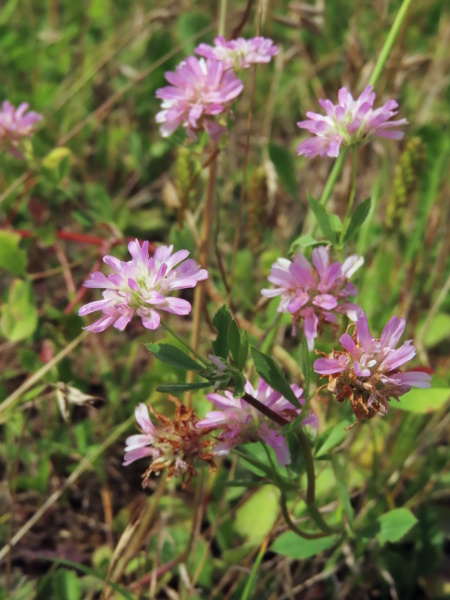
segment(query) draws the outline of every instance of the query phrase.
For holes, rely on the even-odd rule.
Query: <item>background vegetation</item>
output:
[[[6,0],[0,10],[0,96],[16,104],[26,100],[45,120],[33,141],[34,161],[22,162],[4,153],[0,156],[1,377],[0,388],[0,542],[0,598],[74,600],[85,598],[209,598],[213,599],[372,598],[450,598],[449,555],[448,351],[450,326],[448,289],[449,209],[447,180],[450,139],[448,129],[450,16],[444,0],[414,1],[376,90],[378,103],[395,97],[409,123],[402,143],[376,142],[361,149],[356,201],[372,196],[373,209],[353,247],[367,261],[359,280],[360,301],[376,334],[394,313],[408,319],[407,337],[416,339],[419,361],[433,372],[433,389],[412,391],[383,419],[377,418],[346,433],[343,428],[352,420],[350,408],[325,398],[313,404],[321,422],[315,456],[322,459],[317,492],[322,505],[346,522],[348,535],[337,543],[306,542],[289,533],[281,517],[275,488],[261,484],[257,471],[249,489],[225,484],[249,476],[236,457],[225,459],[214,474],[204,473],[185,491],[174,481],[154,478],[146,492],[140,488],[141,465],[122,468],[124,438],[133,431],[133,409],[140,402],[150,402],[161,412],[168,408],[156,385],[179,381],[183,375],[153,360],[142,344],[162,338],[132,323],[123,334],[111,329],[97,336],[80,332],[84,323],[75,312],[82,301],[95,298],[80,285],[107,252],[125,258],[127,241],[133,237],[189,248],[195,257],[206,179],[204,171],[189,190],[189,183],[203,161],[176,137],[162,140],[154,120],[160,105],[153,93],[164,84],[164,72],[172,69],[202,40],[211,42],[217,30],[216,1],[41,1]],[[227,151],[220,156],[208,312],[212,316],[229,292],[232,308],[254,344],[276,357],[292,382],[300,380],[298,343],[290,337],[289,318],[275,323],[277,300],[265,305],[259,297],[273,260],[286,254],[305,224],[308,192],[319,198],[333,161],[297,158],[295,149],[303,135],[295,124],[325,96],[334,101],[342,84],[358,94],[367,81],[400,4],[399,0],[288,2],[262,2],[261,31],[281,48],[275,61],[256,70],[255,97],[251,106],[252,71],[244,72],[247,91],[239,99]],[[233,288],[227,288],[241,187],[248,182]],[[331,199],[334,211],[343,216],[351,182],[351,163],[347,163]],[[247,2],[228,0],[226,34],[240,23]],[[379,516],[397,507],[408,507],[415,517],[400,536],[394,529],[412,513],[396,513],[392,524]],[[258,29],[258,4],[255,0],[241,33],[248,38]],[[242,169],[249,111],[253,117],[247,172]],[[201,392],[193,398],[201,416],[209,407]],[[291,507],[297,519],[305,518],[303,506]],[[182,329],[189,332],[189,319],[180,320]],[[75,390],[93,397],[88,404]],[[321,349],[331,348],[332,336]]]

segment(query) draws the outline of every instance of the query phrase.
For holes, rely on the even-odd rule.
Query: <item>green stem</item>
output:
[[[218,35],[221,36],[225,36],[225,30],[227,11],[227,0],[221,0],[220,4],[219,13]]]
[[[253,587],[257,572],[267,549],[269,538],[266,538],[262,544],[254,564],[252,570],[248,579],[241,597],[241,600],[248,600],[251,598]]]
[[[161,319],[161,325],[176,339],[190,352],[199,360],[201,361],[204,366],[209,366],[209,362],[205,359],[196,351],[188,344],[180,338],[168,324]]]
[[[327,523],[318,509],[315,504],[313,505],[309,505],[308,508],[309,513],[320,529],[326,533],[331,534],[341,533],[341,531],[337,529],[330,527]]]
[[[318,539],[324,537],[329,534],[323,532],[313,533],[306,532],[302,530],[293,522],[291,518],[287,507],[286,498],[284,494],[281,495],[280,502],[281,510],[286,523],[291,530],[298,535],[303,538],[308,539]]]
[[[268,477],[272,477],[272,473],[270,469],[263,463],[256,458],[238,449],[234,448],[233,450],[234,454],[235,454],[241,458],[254,466],[264,472]]]
[[[383,70],[391,52],[397,38],[406,15],[412,0],[404,0],[399,10],[382,49],[369,81],[369,85],[375,86]]]
[[[330,197],[335,184],[340,174],[348,152],[349,148],[344,148],[340,153],[337,159],[334,164],[329,176],[327,180],[322,194],[319,201],[325,207]]]
[[[369,84],[375,87],[388,59],[399,33],[407,12],[412,0],[403,0],[402,4],[389,32],[373,71],[369,80]],[[346,148],[340,154],[334,165],[332,170],[325,185],[324,190],[320,199],[320,203],[325,206],[329,199],[334,186],[342,170],[345,159]]]
[[[340,247],[342,247],[343,243],[348,227],[354,202],[355,197],[356,185],[357,161],[357,150],[356,146],[353,146],[352,151],[352,183],[350,197],[345,216],[340,238]]]
[[[314,464],[310,446],[308,439],[301,427],[296,431],[301,446],[305,461],[305,465],[306,471],[307,481],[306,504],[309,506],[314,505],[315,501],[315,475]]]

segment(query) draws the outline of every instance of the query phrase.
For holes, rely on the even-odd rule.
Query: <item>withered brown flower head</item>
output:
[[[143,476],[143,488],[147,486],[152,471],[158,474],[163,470],[168,469],[168,478],[181,477],[183,488],[188,485],[193,476],[198,475],[194,463],[203,461],[207,463],[212,471],[215,467],[211,450],[215,443],[210,439],[203,439],[210,433],[196,428],[196,424],[199,420],[194,410],[186,408],[176,397],[168,396],[175,405],[175,414],[172,419],[155,411],[153,407],[148,407],[157,422],[156,426],[150,419],[147,405],[140,404],[135,408],[136,421],[142,434],[130,436],[126,441],[124,467],[140,458],[151,456],[153,460]]]
[[[339,402],[349,399],[357,420],[372,419],[377,413],[383,416],[388,413],[390,397],[397,399],[413,387],[430,388],[430,375],[420,371],[401,372],[399,368],[414,357],[416,350],[410,339],[396,348],[406,324],[405,320],[394,316],[386,325],[379,339],[371,337],[365,313],[356,320],[356,329],[352,336],[347,332],[341,336],[340,342],[345,351],[333,351],[325,357],[314,361],[314,371],[328,378],[327,389],[334,394]]]

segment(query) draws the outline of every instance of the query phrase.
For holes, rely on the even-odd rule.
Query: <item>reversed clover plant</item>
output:
[[[169,85],[155,92],[162,103],[156,118],[164,138],[183,128],[196,153],[205,155],[209,173],[207,196],[197,257],[187,259],[189,252],[162,245],[150,253],[148,241],[135,240],[128,245],[132,260],[122,261],[109,255],[103,259],[112,273],[93,272],[83,285],[103,289],[103,299],[92,301],[79,309],[81,317],[100,310],[102,317],[85,328],[95,334],[111,326],[122,332],[136,315],[144,328],[152,331],[155,339],[146,346],[156,360],[190,373],[186,381],[158,386],[176,408],[171,418],[141,403],[134,409],[139,432],[126,439],[124,466],[139,460],[144,464],[143,487],[147,486],[152,475],[167,469],[168,476],[180,478],[185,487],[204,466],[214,470],[219,459],[233,452],[280,490],[281,512],[289,528],[303,538],[313,539],[345,532],[340,523],[329,524],[317,505],[315,492],[318,416],[312,408],[311,399],[320,404],[326,397],[351,404],[358,425],[378,415],[387,415],[392,397],[396,401],[413,387],[430,387],[430,376],[425,372],[404,368],[417,353],[411,339],[397,347],[406,325],[406,320],[393,315],[378,340],[372,333],[354,281],[364,264],[364,257],[351,253],[351,239],[356,237],[370,210],[370,197],[355,208],[358,148],[375,137],[401,140],[406,119],[391,120],[398,112],[398,104],[393,99],[374,109],[376,76],[356,100],[345,86],[338,91],[338,105],[327,99],[319,101],[326,115],[306,112],[308,119],[297,124],[313,136],[299,144],[298,154],[308,157],[339,157],[319,202],[309,196],[309,206],[317,222],[295,242],[292,256],[277,259],[268,275],[268,286],[260,291],[265,299],[279,298],[278,312],[291,315],[293,344],[300,347],[302,378],[290,382],[274,357],[249,344],[248,335],[226,301],[210,322],[216,333],[213,343],[201,337],[200,321],[205,311],[205,286],[212,273],[208,269],[218,155],[226,150],[232,127],[234,103],[246,86],[239,78],[241,70],[269,62],[279,51],[271,39],[260,38],[228,40],[219,35],[212,46],[200,43],[194,56],[186,57],[174,72],[165,73]],[[343,223],[325,207],[350,147],[353,158],[352,187]],[[290,515],[289,502],[296,498],[303,498],[315,527],[299,528]],[[189,288],[195,288],[191,340],[185,339],[177,320],[190,316],[192,305],[184,296]],[[201,419],[190,404],[193,391],[209,400],[212,409]],[[163,327],[177,340],[177,344],[158,343],[157,329]],[[321,351],[324,332],[335,340],[331,352]],[[262,460],[251,450],[256,443],[263,447],[267,460]],[[313,383],[313,372],[328,381],[316,389]],[[326,239],[316,239],[316,224]],[[313,350],[323,358],[314,359]]]

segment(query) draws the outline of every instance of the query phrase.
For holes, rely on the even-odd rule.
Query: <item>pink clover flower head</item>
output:
[[[22,154],[19,150],[21,142],[25,139],[31,137],[36,128],[35,125],[43,119],[43,116],[33,111],[26,112],[29,107],[29,103],[21,103],[16,110],[9,101],[3,101],[0,113],[0,150],[6,149],[13,155],[18,158],[23,158]]]
[[[196,140],[199,132],[204,129],[214,141],[218,141],[226,128],[226,117],[231,114],[230,105],[243,89],[243,83],[238,79],[233,71],[227,71],[221,62],[209,59],[205,60],[190,56],[176,68],[176,72],[166,72],[165,77],[171,85],[156,90],[156,97],[162,100],[162,110],[156,116],[156,121],[161,124],[160,132],[163,137],[171,135],[178,127],[183,126],[189,138]]]
[[[229,453],[234,447],[243,444],[256,442],[261,439],[272,447],[281,466],[289,465],[291,461],[285,438],[281,433],[281,427],[253,407],[242,398],[234,398],[233,393],[227,390],[223,394],[215,393],[207,395],[207,399],[211,401],[219,410],[209,412],[204,419],[197,423],[198,428],[223,430],[219,437],[220,443],[212,449],[213,454],[222,455]],[[291,422],[301,411],[295,407],[278,392],[273,390],[267,383],[259,378],[256,391],[248,380],[245,384],[245,391],[275,412]],[[317,428],[318,424],[317,416],[310,411],[309,415],[303,420],[303,424]],[[302,396],[304,390],[293,384],[291,388],[301,404],[305,404],[305,400]]]
[[[314,349],[314,341],[318,334],[318,330],[323,324],[332,323],[337,323],[337,314],[345,314],[354,321],[361,310],[358,305],[346,301],[349,296],[355,296],[358,292],[357,287],[348,280],[364,262],[363,258],[353,254],[341,264],[340,262],[330,263],[328,247],[321,246],[314,249],[312,256],[313,266],[300,252],[295,254],[292,261],[285,258],[278,259],[272,266],[268,280],[277,287],[262,290],[262,295],[268,298],[281,296],[277,312],[287,312],[292,315],[293,323],[292,334],[295,335],[301,321],[310,352]]]
[[[202,460],[208,463],[211,469],[215,467],[210,449],[214,443],[210,440],[201,439],[208,433],[201,433],[196,426],[198,418],[194,411],[185,407],[174,397],[169,398],[176,404],[175,416],[171,419],[149,407],[157,424],[150,419],[148,406],[140,403],[135,410],[136,421],[141,433],[127,438],[123,465],[127,466],[137,460],[147,457],[151,457],[152,461],[144,475],[143,488],[147,485],[149,478],[152,472],[158,473],[167,468],[169,478],[182,476],[184,488],[197,472],[194,465],[197,460]]]
[[[103,299],[86,304],[80,308],[78,314],[84,316],[99,310],[104,314],[101,318],[84,329],[96,333],[101,332],[111,325],[123,332],[135,314],[140,317],[144,327],[151,330],[157,329],[160,325],[160,310],[179,315],[188,315],[191,310],[191,304],[186,300],[171,296],[172,293],[178,290],[195,287],[198,282],[208,277],[208,271],[202,268],[191,259],[185,260],[190,253],[186,250],[181,250],[172,254],[173,246],[159,246],[153,256],[149,256],[149,245],[146,240],[141,246],[137,239],[127,245],[133,260],[123,262],[112,256],[105,256],[103,260],[114,272],[106,277],[102,272],[93,272],[83,285],[89,288],[104,288]]]
[[[407,340],[398,349],[396,347],[405,329],[406,320],[393,316],[383,329],[380,339],[373,338],[370,333],[366,314],[362,313],[356,321],[355,331],[352,336],[347,332],[340,337],[340,342],[344,350],[331,352],[327,357],[316,360],[314,364],[314,371],[329,378],[327,389],[336,395],[337,400],[341,402],[349,398],[357,420],[370,419],[377,414],[386,415],[389,410],[389,401],[391,397],[397,399],[413,387],[428,388],[431,384],[430,374],[419,371],[399,371],[401,367],[415,356],[416,350],[411,340]]]
[[[408,123],[406,119],[391,121],[390,119],[397,114],[398,103],[390,99],[381,107],[377,109],[372,109],[376,94],[373,91],[373,87],[369,85],[364,90],[358,99],[354,100],[349,91],[344,87],[339,90],[338,95],[339,102],[336,106],[329,100],[319,100],[319,104],[325,110],[326,116],[311,112],[306,112],[307,120],[296,123],[300,129],[305,129],[315,136],[300,143],[297,149],[298,155],[303,155],[310,158],[317,156],[338,157],[341,145],[348,146],[365,143],[375,136],[399,140],[403,138],[404,132],[394,129]]]
[[[213,59],[222,63],[226,69],[248,69],[254,64],[269,63],[273,57],[278,53],[278,49],[274,44],[272,40],[264,37],[258,37],[247,39],[241,37],[237,39],[228,41],[223,36],[215,37],[214,46],[202,43],[195,49],[195,53],[209,59]]]

